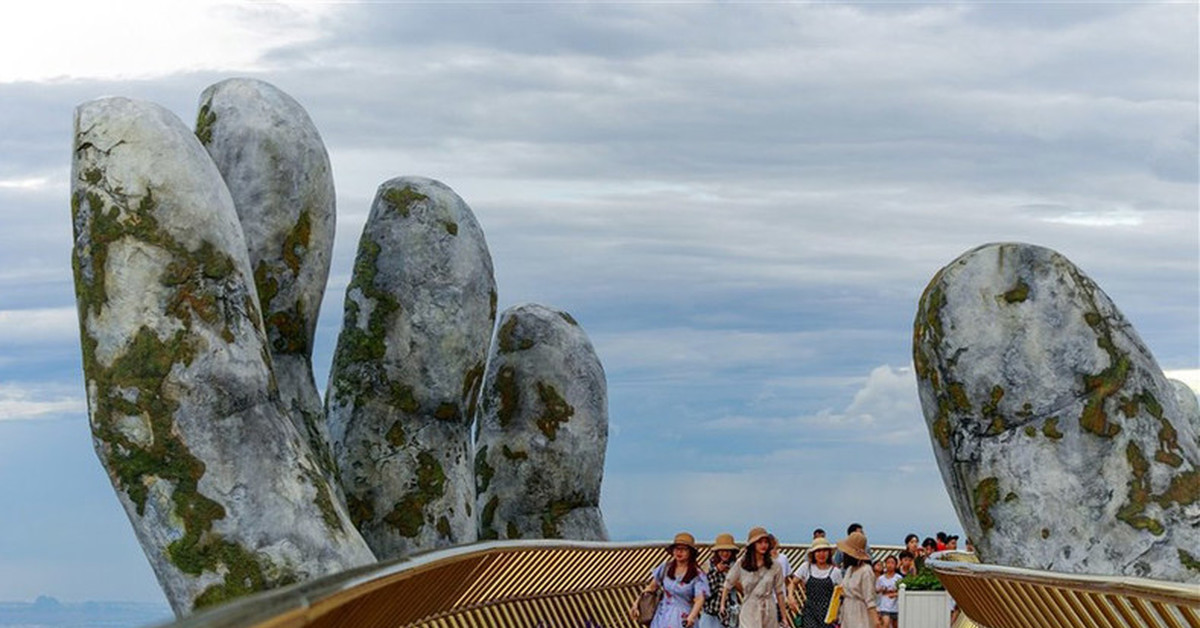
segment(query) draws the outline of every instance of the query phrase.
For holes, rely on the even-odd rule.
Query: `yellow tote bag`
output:
[[[824,623],[829,624],[836,622],[838,617],[843,594],[843,588],[840,584],[835,586],[830,601],[827,613],[824,619]]]

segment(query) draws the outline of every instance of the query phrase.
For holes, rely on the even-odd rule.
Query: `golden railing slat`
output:
[[[1186,621],[1188,622],[1189,628],[1200,628],[1200,609],[1195,609],[1188,607],[1180,607],[1181,613]]]
[[[927,561],[962,609],[976,622],[991,628],[1197,628],[1197,618],[1200,613],[1200,586],[1134,578],[1064,574],[961,562],[963,553],[942,552]],[[980,589],[980,582],[996,587],[990,593]]]

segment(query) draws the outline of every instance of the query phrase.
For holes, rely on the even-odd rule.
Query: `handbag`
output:
[[[637,602],[638,618],[639,625],[649,626],[653,621],[656,611],[658,605],[661,601],[663,594],[663,583],[661,577],[656,575],[655,579],[658,585],[653,592],[643,591],[640,594]],[[661,574],[661,570],[664,569],[667,563],[663,563],[654,573]]]
[[[649,626],[653,621],[657,607],[661,600],[662,594],[661,587],[652,592],[642,591],[637,602],[638,618],[639,625]]]

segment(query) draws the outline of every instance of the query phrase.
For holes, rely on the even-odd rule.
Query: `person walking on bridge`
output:
[[[834,546],[824,537],[818,537],[812,541],[807,551],[807,560],[798,567],[795,574],[805,591],[805,600],[801,615],[802,619],[802,628],[827,628],[834,625],[824,623],[835,586],[841,583],[842,575],[840,569],[833,565],[830,559]]]
[[[770,553],[772,545],[768,532],[763,527],[755,527],[748,532],[746,550],[742,559],[730,571],[723,585],[719,610],[722,615],[728,612],[727,601],[731,588],[740,584],[744,595],[739,618],[739,628],[777,628],[779,624],[779,610],[785,605],[785,577],[778,562],[772,561]]]
[[[693,535],[682,531],[675,536],[673,542],[666,549],[672,558],[652,571],[652,580],[644,590],[651,593],[661,587],[663,591],[663,596],[656,609],[650,628],[693,628],[697,624],[704,600],[710,591],[707,580],[697,564],[698,551]],[[636,622],[638,611],[636,600],[634,606],[629,609],[630,615]]]
[[[865,535],[856,531],[838,542],[837,546],[843,554],[843,566],[846,570],[843,576],[843,599],[841,605],[841,628],[876,628],[880,622],[876,608],[877,604],[874,572],[870,563],[870,556],[867,550],[867,539]]]
[[[698,628],[731,628],[736,625],[736,615],[739,597],[736,591],[730,592],[729,612],[722,614],[719,609],[724,582],[736,559],[738,548],[731,533],[718,534],[711,548],[712,554],[706,574],[709,584],[710,592],[705,601]]]

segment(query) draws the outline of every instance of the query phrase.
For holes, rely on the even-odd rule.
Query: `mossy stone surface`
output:
[[[358,510],[372,516],[355,518],[363,535],[380,558],[395,558],[414,552],[473,542],[478,534],[473,512],[478,469],[470,454],[471,431],[494,321],[495,281],[485,239],[468,205],[443,183],[419,177],[397,177],[380,185],[363,230],[344,304],[344,317],[327,389],[326,414],[336,462],[345,490],[372,504]],[[355,487],[371,487],[369,493]]]
[[[479,410],[476,463],[480,538],[552,538],[604,540],[608,535],[598,505],[607,437],[606,384],[603,369],[583,329],[575,319],[564,312],[536,304],[526,304],[503,311],[488,363]]]
[[[207,87],[201,95],[196,131],[230,191],[245,240],[280,395],[296,430],[303,436],[339,501],[342,494],[325,424],[323,404],[313,379],[311,359],[312,343],[330,266],[335,226],[335,194],[330,163],[323,141],[305,109],[293,98],[269,83],[253,79],[228,79]]]
[[[914,319],[913,350],[920,400],[941,472],[964,529],[990,561],[1013,566],[1069,572],[1114,574],[1200,582],[1200,578],[1182,563],[1178,549],[1200,546],[1200,526],[1195,526],[1195,503],[1200,497],[1200,408],[1165,377],[1143,342],[1109,297],[1081,270],[1053,250],[1026,244],[1002,243],[982,246],[967,252],[937,272],[923,293]],[[1028,530],[1070,530],[1029,544]],[[1018,499],[1007,500],[1006,486],[1021,493]]]

